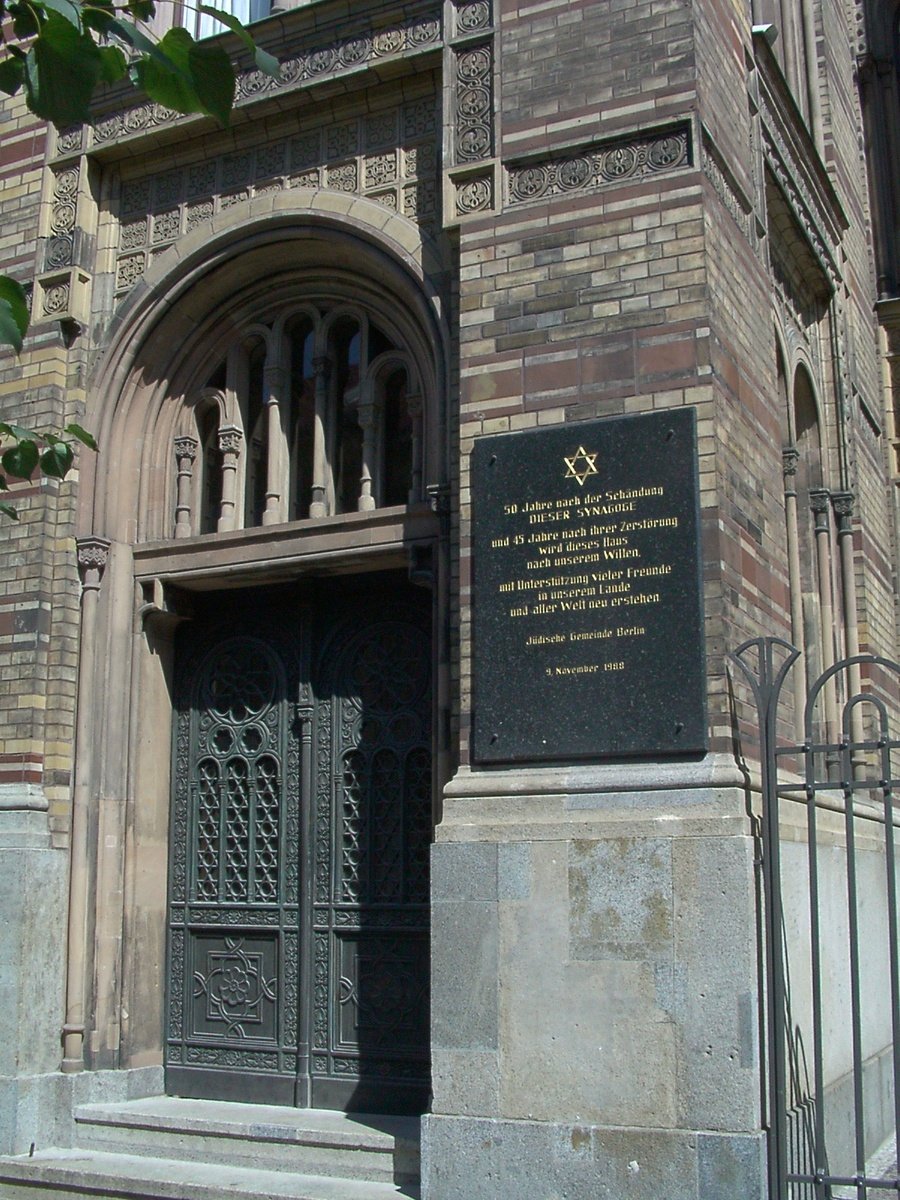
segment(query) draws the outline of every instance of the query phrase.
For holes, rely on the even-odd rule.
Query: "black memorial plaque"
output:
[[[695,411],[687,408],[480,438],[472,455],[474,542],[474,760],[485,763],[701,753],[707,747]]]

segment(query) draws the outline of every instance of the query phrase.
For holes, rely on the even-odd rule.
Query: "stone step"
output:
[[[415,1186],[272,1171],[245,1167],[79,1150],[49,1150],[20,1158],[0,1158],[0,1195],[5,1200],[68,1200],[80,1196],[100,1200],[296,1200],[396,1200],[401,1197],[419,1200],[420,1192]]]
[[[156,1097],[123,1103],[84,1105],[75,1109],[76,1145],[85,1150],[195,1162],[213,1162],[221,1165],[399,1184],[419,1181],[419,1122],[417,1118],[370,1116],[320,1110],[306,1110],[251,1104],[166,1097]]]

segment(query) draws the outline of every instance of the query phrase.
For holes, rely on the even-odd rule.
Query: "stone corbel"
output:
[[[170,632],[181,623],[192,618],[193,610],[189,596],[164,583],[160,578],[154,577],[154,579],[141,581],[142,602],[138,605],[136,617],[136,632],[148,630]]]
[[[82,585],[82,594],[99,591],[102,579],[109,558],[110,540],[100,537],[91,535],[76,539],[77,564]]]

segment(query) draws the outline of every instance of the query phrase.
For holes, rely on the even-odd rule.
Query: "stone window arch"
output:
[[[799,354],[789,363],[780,345],[777,349],[777,377],[782,400],[784,494],[792,641],[803,653],[803,669],[793,671],[795,710],[798,732],[802,732],[802,717],[809,685],[838,659],[838,629],[835,610],[834,553],[831,517],[832,495],[826,485],[825,448],[819,398],[809,364]],[[837,707],[833,689],[826,697],[824,717],[829,728],[821,730],[823,737],[837,737]]]
[[[306,303],[287,305],[235,331],[231,341],[184,395],[189,428],[179,419],[174,444],[177,482],[171,535],[178,538],[376,510],[423,501],[423,448],[425,440],[423,390],[414,355],[390,320],[367,305],[318,297]],[[192,439],[196,447],[189,456],[185,449]]]

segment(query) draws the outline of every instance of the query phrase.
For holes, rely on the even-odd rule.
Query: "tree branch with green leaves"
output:
[[[97,89],[127,79],[146,97],[178,113],[208,115],[227,127],[232,113],[236,85],[234,64],[223,46],[208,40],[196,41],[186,28],[174,27],[155,40],[145,26],[156,15],[153,0],[0,0],[0,45],[7,53],[0,60],[0,92],[13,96],[22,91],[29,111],[61,128],[90,120]],[[78,425],[70,424],[60,433],[34,433],[14,424],[0,424],[0,458],[5,474],[0,474],[0,491],[9,491],[7,478],[30,479],[36,471],[53,478],[64,478],[73,463],[75,441],[97,450],[93,437]],[[27,296],[20,282],[0,274],[0,343],[20,353],[29,323]],[[277,78],[280,69],[277,59],[261,49],[236,17],[203,3],[186,7],[214,18],[234,34],[259,71]],[[15,518],[15,508],[0,502],[0,514]]]
[[[101,84],[114,84],[126,78],[149,98],[178,112],[206,114],[227,126],[234,103],[235,73],[231,58],[221,45],[208,39],[197,41],[185,28],[171,28],[157,41],[144,28],[156,12],[151,0],[0,0],[0,42],[8,51],[0,63],[0,90],[13,96],[23,88],[27,107],[36,115],[62,127],[89,120],[94,93]],[[261,49],[237,18],[208,4],[185,6],[215,19],[237,36],[259,70],[273,77],[279,74],[278,60]]]
[[[80,443],[95,451],[99,448],[93,436],[79,425],[71,422],[61,434],[49,432],[37,433],[13,424],[0,423],[0,432],[5,448],[0,455],[0,493],[9,491],[9,478],[28,481],[38,472],[46,478],[64,479],[74,463],[75,443]],[[18,519],[16,508],[4,501],[0,501],[0,514],[14,520]]]

